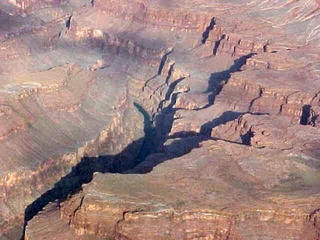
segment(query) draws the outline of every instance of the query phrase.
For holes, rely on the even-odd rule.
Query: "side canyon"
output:
[[[158,240],[207,239],[212,240],[320,240],[320,2],[316,0],[287,1],[283,0],[258,1],[230,0],[130,0],[0,0],[0,156],[0,239],[7,240],[77,239]]]

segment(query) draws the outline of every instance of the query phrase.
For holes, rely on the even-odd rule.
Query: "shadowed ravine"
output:
[[[108,172],[113,173],[123,173],[132,169],[147,158],[147,156],[157,152],[160,146],[155,144],[160,142],[158,141],[156,136],[156,132],[155,128],[151,127],[150,122],[145,121],[145,128],[146,134],[144,138],[135,141],[129,145],[120,153],[116,155],[110,155],[95,157],[85,157],[74,167],[73,167],[71,172],[56,183],[52,189],[43,194],[25,209],[24,229],[29,221],[36,215],[49,203],[57,200],[60,202],[66,199],[70,195],[78,192],[83,184],[89,183],[92,179],[95,172],[106,173]],[[194,140],[190,146],[190,141],[186,141],[183,139],[172,143],[172,145],[182,145],[185,149],[174,155],[167,156],[164,160],[181,156],[190,151],[194,148],[197,147],[200,142],[209,138],[203,137],[198,137],[195,142]],[[182,149],[181,146],[178,148]]]
[[[131,143],[120,153],[116,155],[110,155],[95,157],[84,157],[77,165],[73,167],[71,172],[54,184],[54,187],[43,194],[25,209],[24,232],[28,222],[35,216],[48,204],[55,201],[62,202],[71,195],[79,191],[82,185],[91,182],[95,172],[106,173],[117,173],[144,174],[149,172],[159,163],[184,155],[193,149],[199,147],[200,142],[210,139],[219,140],[210,136],[211,129],[234,119],[246,113],[225,112],[220,118],[209,123],[203,124],[200,133],[194,132],[179,132],[179,139],[174,141],[169,145],[164,146],[165,141],[167,140],[174,120],[174,114],[177,109],[174,108],[178,94],[174,92],[175,87],[186,78],[182,78],[170,83],[164,100],[159,103],[160,112],[155,117],[153,121],[148,113],[142,106],[137,103],[132,104],[139,111],[143,119],[145,136]],[[234,65],[228,70],[223,73],[223,80],[228,81],[234,71],[240,71],[241,66],[245,64],[245,62],[249,56],[246,56],[235,61]],[[212,74],[208,83],[208,91],[212,91],[212,95],[215,96],[221,92],[216,90],[211,85],[218,86],[221,80],[221,74]],[[134,168],[139,164],[148,160],[148,156],[157,153],[162,153],[162,159],[154,163],[147,163],[145,168],[135,171]],[[166,107],[162,107],[165,101],[170,101]],[[247,140],[242,143],[248,145]],[[214,102],[209,103],[211,106]],[[23,234],[22,239],[25,239]]]
[[[246,111],[241,112],[231,111],[225,111],[220,116],[202,124],[199,132],[191,131],[181,131],[169,137],[174,121],[174,117],[177,109],[175,105],[180,92],[175,90],[178,84],[187,78],[183,77],[171,82],[168,81],[171,76],[170,70],[164,84],[167,84],[167,91],[163,98],[156,107],[158,113],[152,118],[143,106],[135,102],[131,105],[138,110],[143,120],[144,130],[144,137],[134,141],[118,154],[114,155],[107,155],[96,157],[83,157],[79,163],[73,167],[71,172],[55,183],[53,188],[43,194],[26,208],[24,222],[24,234],[28,222],[42,210],[48,204],[55,201],[59,203],[81,190],[82,185],[92,181],[94,173],[143,174],[149,173],[156,165],[174,158],[180,157],[188,153],[193,149],[200,147],[201,142],[209,140],[220,140],[234,144],[251,145],[251,138],[255,135],[249,130],[240,136],[242,143],[220,138],[215,138],[211,136],[212,129],[219,126],[235,120],[244,114],[253,115],[270,115],[267,113],[251,112],[251,107]],[[212,73],[208,82],[207,92],[209,93],[209,97],[207,105],[202,108],[196,110],[201,110],[214,105],[216,96],[220,94],[233,73],[239,72],[246,63],[254,54],[249,54],[236,59],[233,64],[229,69],[222,72]],[[309,117],[308,112],[311,110],[306,107],[300,123],[305,125]],[[158,154],[158,159],[154,162],[150,161],[148,157],[154,154]],[[165,144],[169,138],[173,139],[170,144]]]
[[[125,1],[107,0],[48,0],[17,1],[1,0],[0,5],[0,153],[0,240],[85,239],[145,240],[221,239],[254,240],[259,239],[282,240],[297,239],[320,240],[320,150],[320,75],[319,40],[320,0],[285,1],[281,0],[260,1],[152,0]]]

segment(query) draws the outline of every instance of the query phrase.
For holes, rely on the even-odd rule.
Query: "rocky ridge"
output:
[[[1,118],[3,122],[1,132],[3,195],[1,232],[4,239],[13,239],[20,233],[15,227],[27,220],[25,239],[92,239],[96,238],[129,239],[319,239],[317,222],[319,193],[318,178],[319,53],[318,38],[319,3],[315,1],[273,1],[269,3],[241,2],[170,1],[96,1],[89,3],[69,2],[33,3],[1,4],[6,7],[3,16],[14,19],[18,26],[13,25],[1,33],[4,52],[2,56],[6,61],[1,67],[2,97]],[[286,13],[284,24],[280,25],[278,17]],[[235,18],[228,17],[225,12],[234,13]],[[48,202],[52,203],[39,212]]]

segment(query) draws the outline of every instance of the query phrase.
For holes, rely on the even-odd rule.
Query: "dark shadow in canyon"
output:
[[[250,58],[255,55],[255,53],[251,53],[234,60],[234,61],[233,65],[228,69],[224,71],[212,73],[209,80],[208,85],[207,92],[211,93],[208,98],[208,105],[202,108],[205,108],[214,104],[215,98],[222,90],[223,86],[227,83],[230,78],[232,73],[238,72],[241,71],[242,66],[244,66],[249,58]]]
[[[244,112],[224,111],[219,117],[207,122],[202,125],[200,130],[200,134],[204,136],[210,137],[215,140],[221,140],[233,143],[236,143],[245,145],[250,146],[252,137],[254,137],[254,133],[250,130],[246,133],[242,135],[240,135],[241,143],[237,142],[229,141],[224,139],[214,138],[211,134],[212,129],[220,125],[225,124],[231,121],[233,121],[237,119],[241,116],[245,114],[256,115],[258,116],[263,115],[268,115],[269,117],[269,113],[254,113],[247,111],[249,112]]]
[[[76,193],[81,190],[82,185],[91,182],[95,172],[106,173],[133,174],[144,174],[150,172],[154,167],[163,162],[185,155],[193,149],[200,147],[200,143],[209,139],[216,140],[224,140],[222,139],[212,138],[209,136],[205,136],[200,133],[192,132],[181,132],[179,138],[175,140],[175,139],[168,145],[161,144],[161,151],[152,152],[146,142],[142,143],[152,136],[147,136],[131,143],[120,153],[116,155],[110,155],[95,157],[83,157],[81,161],[74,167],[72,168],[71,172],[55,183],[53,188],[43,194],[25,209],[25,219],[24,229],[26,226],[27,222],[37,214],[48,204],[55,201],[61,202],[66,199],[71,195]],[[149,158],[147,157],[153,154],[157,155],[156,158],[147,159]],[[155,130],[152,128],[147,130],[150,131],[154,137]],[[138,156],[143,156],[144,160],[139,159]],[[231,143],[242,144],[237,142],[233,142]],[[157,145],[157,150],[160,148]],[[147,151],[146,153],[142,151]]]
[[[23,235],[28,221],[32,219],[37,214],[48,204],[55,201],[60,202],[64,200],[70,195],[74,194],[80,190],[82,185],[88,183],[93,180],[93,175],[95,172],[106,173],[123,173],[132,169],[140,163],[145,161],[148,156],[155,153],[160,153],[164,150],[163,146],[174,120],[174,114],[175,110],[173,109],[178,93],[174,93],[174,88],[182,79],[178,79],[170,84],[168,87],[168,93],[163,101],[170,100],[168,106],[162,108],[163,102],[161,104],[161,110],[153,121],[145,109],[137,103],[133,104],[141,114],[143,118],[145,137],[132,142],[121,153],[114,155],[110,155],[95,157],[83,157],[79,163],[72,168],[71,172],[59,180],[53,187],[38,198],[25,209],[24,226]],[[186,153],[199,144],[200,139],[190,145],[187,141],[189,147],[184,148],[185,150],[181,151],[182,148],[174,154],[169,156],[172,158],[180,156]],[[21,238],[24,239],[24,234]]]
[[[213,50],[213,55],[217,55],[217,52],[220,46],[222,40],[224,40],[226,36],[224,33],[220,38],[220,39],[215,42]]]
[[[79,163],[72,168],[71,172],[54,184],[53,188],[43,194],[25,209],[24,228],[25,229],[27,222],[40,212],[48,203],[56,201],[60,202],[64,200],[69,196],[81,190],[82,185],[91,182],[95,172],[106,173],[128,173],[135,174],[148,173],[158,164],[171,159],[182,156],[195,148],[199,147],[201,142],[209,139],[218,140],[217,138],[212,138],[209,133],[211,132],[212,128],[218,125],[235,119],[244,113],[230,112],[223,113],[220,117],[205,124],[201,127],[200,133],[194,132],[181,132],[178,139],[170,139],[170,144],[166,145],[165,144],[172,127],[176,110],[174,106],[180,92],[174,92],[176,85],[185,79],[181,78],[169,83],[167,93],[164,100],[160,102],[158,109],[158,114],[152,119],[143,107],[137,103],[133,104],[141,114],[143,118],[145,137],[130,143],[120,154],[95,157],[83,157]],[[222,81],[227,81],[233,72],[239,71],[249,57],[254,54],[251,54],[235,60],[231,68],[223,72],[214,74],[210,78],[208,90],[212,91],[217,95],[217,91],[213,91],[216,87]],[[157,157],[148,157],[151,155],[157,155]],[[214,99],[210,104],[214,103]],[[233,143],[242,144],[238,142]]]
[[[218,125],[224,124],[230,121],[232,121],[236,119],[240,116],[246,113],[240,112],[227,111],[217,118],[213,119],[213,120],[206,123],[201,126],[200,133],[205,136],[210,136],[211,134],[211,130],[215,127],[220,126]]]
[[[91,182],[95,172],[105,173],[135,173],[137,174],[146,173],[150,171],[158,164],[173,158],[179,157],[189,152],[193,149],[199,147],[199,143],[209,138],[207,137],[199,135],[191,138],[185,135],[187,137],[172,142],[169,146],[161,146],[161,151],[157,152],[150,152],[153,150],[146,141],[151,135],[133,142],[129,145],[120,153],[116,155],[110,155],[95,157],[84,157],[76,166],[72,168],[71,172],[55,183],[53,188],[43,194],[25,209],[24,228],[25,229],[27,222],[40,212],[45,206],[51,202],[57,201],[60,202],[64,200],[69,196],[76,193],[81,189],[82,185]],[[139,164],[144,162],[143,160],[138,158],[139,156],[147,161],[149,159],[146,157],[152,154],[160,154],[159,162],[149,162],[143,172],[131,170]],[[149,129],[153,136],[154,133],[154,129]],[[156,149],[160,147],[158,145]]]
[[[240,135],[241,139],[243,144],[246,145],[250,146],[251,144],[251,140],[253,136],[254,138],[254,134],[251,130],[251,128],[248,132],[242,135]]]
[[[141,114],[143,118],[145,136],[129,144],[121,153],[114,155],[110,155],[95,157],[83,157],[79,163],[72,168],[71,172],[54,184],[53,188],[43,194],[25,209],[24,230],[28,222],[48,204],[55,201],[61,202],[73,194],[81,190],[82,185],[91,182],[95,172],[106,173],[124,173],[139,174],[149,172],[158,164],[171,159],[182,156],[195,148],[199,147],[201,142],[210,139],[218,140],[207,134],[194,132],[181,132],[179,138],[170,140],[170,144],[166,145],[165,144],[173,124],[174,120],[174,115],[176,110],[174,107],[179,92],[174,92],[175,86],[184,79],[183,78],[173,81],[168,87],[168,93],[165,97],[165,101],[168,101],[165,107],[163,101],[160,106],[161,112],[152,120],[147,111],[137,103],[133,104]],[[232,119],[241,114],[228,112],[221,115],[221,120],[226,116],[233,115]],[[154,157],[149,158],[150,155],[158,155]],[[205,127],[209,131],[209,125]],[[216,124],[212,124],[211,129]],[[231,119],[227,117],[226,121]]]
[[[74,194],[80,190],[82,185],[91,182],[95,172],[106,173],[124,173],[137,174],[148,173],[157,165],[171,159],[183,156],[195,148],[199,147],[201,142],[211,139],[214,140],[225,140],[223,139],[213,138],[206,134],[194,132],[181,132],[177,135],[171,137],[179,137],[173,140],[169,145],[164,145],[164,139],[154,140],[157,136],[156,129],[151,124],[150,119],[145,112],[145,130],[148,131],[145,137],[135,141],[128,145],[121,153],[114,155],[110,155],[95,157],[83,157],[81,161],[75,166],[72,168],[71,172],[55,183],[53,188],[43,194],[25,209],[25,225],[48,204],[57,200],[60,202],[64,200],[70,195]],[[158,144],[160,145],[150,147],[148,141],[152,141],[153,144]],[[148,159],[149,156],[154,154],[158,156],[155,158]],[[240,113],[232,113],[231,116],[238,116]],[[231,143],[242,144],[238,142],[226,141]],[[136,170],[134,169],[141,164],[142,166]],[[227,112],[226,116],[231,113]],[[144,111],[142,108],[140,111]]]
[[[304,105],[302,108],[302,114],[300,120],[300,124],[303,125],[308,125],[309,119],[310,119],[311,105]]]
[[[211,31],[213,30],[215,25],[216,25],[215,18],[213,17],[210,22],[208,26],[206,28],[202,35],[202,38],[201,43],[204,44],[205,44],[209,36]]]
[[[134,103],[135,108],[136,107],[143,117],[144,127],[145,137],[143,138],[142,145],[137,156],[140,162],[144,161],[147,156],[152,152],[155,151],[154,148],[153,141],[156,135],[156,131],[154,127],[153,128],[153,123],[151,118],[148,113],[142,106],[137,103]]]
[[[245,114],[256,115],[258,116],[263,115],[271,115],[268,113],[254,113],[247,111],[249,112],[240,112],[228,111],[224,111],[219,117],[214,119],[211,121],[204,123],[201,127],[200,131],[201,135],[208,136],[210,135],[212,129],[220,125],[225,124],[228,122],[233,121],[237,119],[241,116]]]
[[[77,192],[80,190],[82,185],[88,183],[92,180],[94,172],[99,172],[104,173],[108,172],[115,173],[120,173],[127,170],[132,169],[139,162],[136,156],[137,149],[139,149],[143,142],[143,138],[133,142],[129,145],[120,153],[116,155],[112,155],[95,157],[83,157],[79,163],[72,168],[71,172],[62,178],[56,183],[55,183],[53,188],[44,193],[25,209],[24,226],[24,230],[29,219],[30,220],[38,213],[49,203],[57,200],[62,201],[68,197],[68,196]],[[24,239],[24,236],[21,237]]]

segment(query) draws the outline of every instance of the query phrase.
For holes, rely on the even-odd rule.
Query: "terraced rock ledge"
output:
[[[34,240],[47,239],[162,239],[223,239],[227,240],[286,239],[320,240],[319,216],[320,144],[320,56],[320,2],[315,0],[287,1],[283,0],[263,1],[145,0],[41,1],[4,1],[0,3],[0,153],[0,238],[5,240],[18,239]]]

